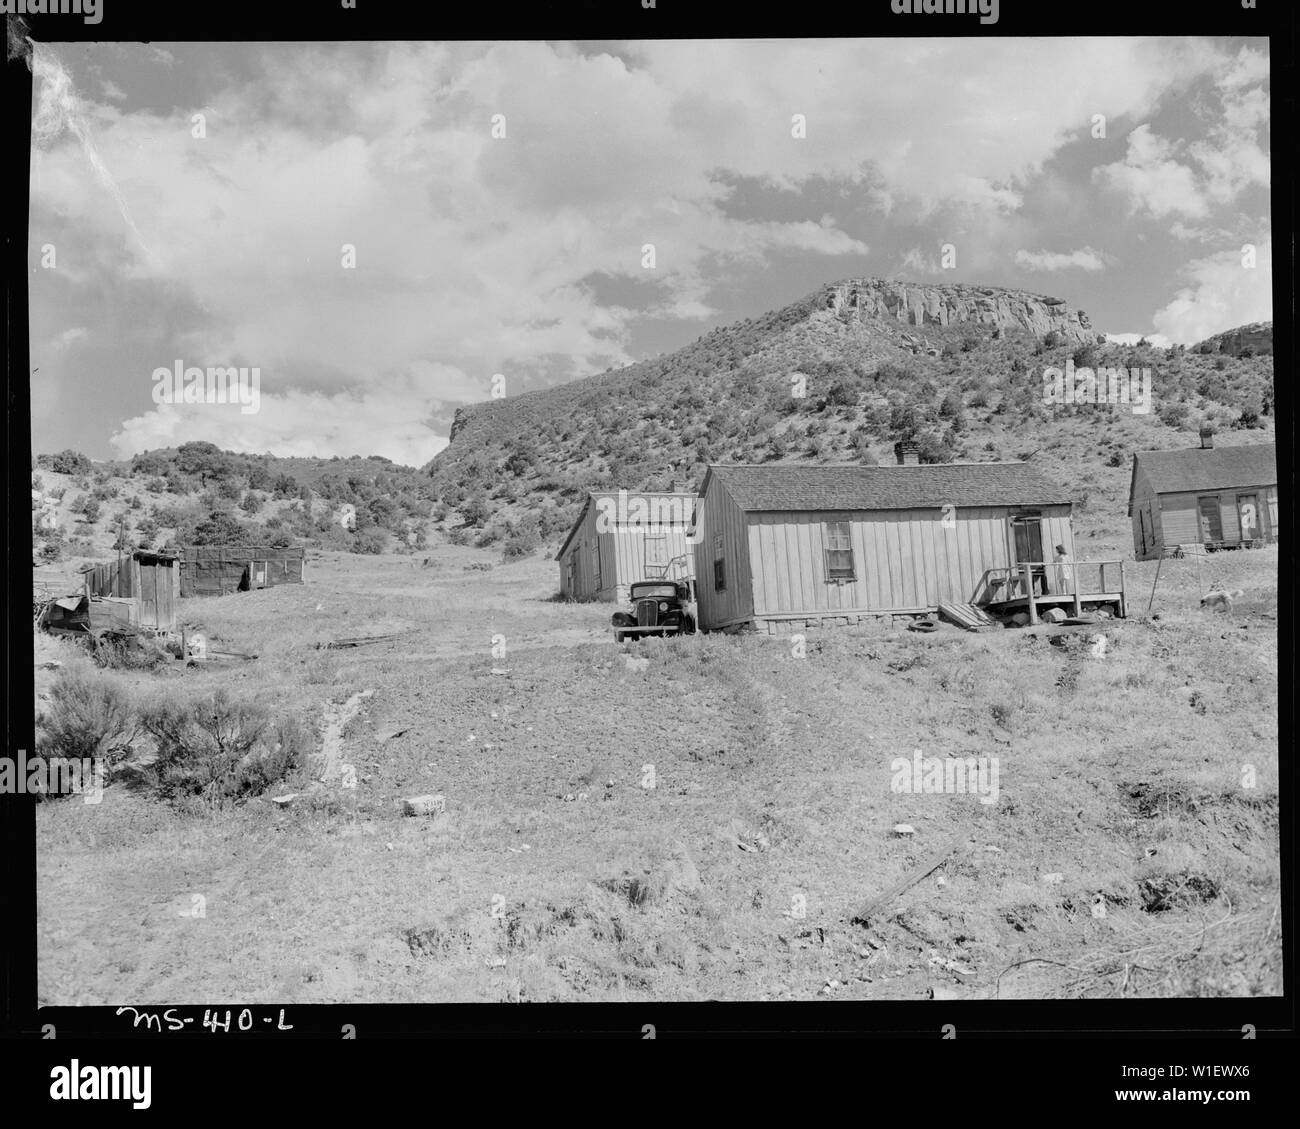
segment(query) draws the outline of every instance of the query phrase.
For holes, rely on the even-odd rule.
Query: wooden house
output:
[[[185,597],[212,596],[275,586],[282,584],[304,582],[305,551],[302,547],[273,549],[268,547],[219,545],[189,545],[182,547],[180,561],[180,596]]]
[[[176,630],[177,601],[180,595],[178,559],[174,554],[138,549],[124,555],[117,560],[91,566],[83,570],[84,593],[93,606],[98,601],[111,601],[120,607],[113,614],[116,619],[125,616],[130,625],[149,631],[164,633]]]
[[[918,465],[912,445],[900,445],[900,466],[710,465],[701,488],[699,510],[700,537],[695,545],[699,623],[704,630],[732,630],[749,625],[769,632],[812,624],[858,622],[885,615],[918,616],[934,612],[942,604],[1027,612],[1032,622],[1043,604],[1061,604],[1078,611],[1083,601],[1112,604],[1124,614],[1120,562],[1072,563],[1067,573],[1051,563],[1059,544],[1074,558],[1071,498],[1036,467],[1018,462]]]
[[[1176,552],[1181,545],[1201,544],[1209,551],[1227,548],[1252,547],[1277,541],[1279,523],[1275,443],[1215,447],[1212,429],[1202,428],[1200,447],[1177,450],[1139,452],[1134,455],[1128,512],[1132,523],[1135,559],[1153,559]]]
[[[556,556],[560,569],[560,593],[578,600],[626,601],[631,583],[659,578],[692,581],[695,575],[695,560],[690,539],[697,498],[684,488],[669,492],[612,491],[591,493]]]

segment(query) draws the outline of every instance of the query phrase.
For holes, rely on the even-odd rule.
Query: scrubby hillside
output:
[[[443,516],[432,481],[414,468],[398,466],[381,457],[317,459],[290,458],[222,452],[211,443],[193,442],[174,449],[149,451],[122,463],[94,463],[74,450],[36,457],[32,478],[33,556],[38,562],[49,563],[101,556],[117,548],[160,548],[187,543],[240,542],[273,546],[304,545],[364,553],[416,550],[426,546],[429,525]]]
[[[827,286],[787,307],[716,330],[669,355],[550,389],[472,406],[458,413],[450,445],[426,468],[442,499],[482,544],[522,530],[549,540],[568,527],[590,488],[666,489],[675,481],[699,482],[706,464],[715,461],[849,461],[889,459],[896,440],[917,439],[925,461],[1036,457],[1078,490],[1079,501],[1099,515],[1121,511],[1131,451],[1190,445],[1203,422],[1227,433],[1220,442],[1263,441],[1272,430],[1271,330],[1249,326],[1190,349],[1108,344],[1084,315],[1057,299],[988,287],[914,287],[877,280],[858,280]],[[1137,415],[1127,406],[1061,406],[1043,401],[1043,369],[1073,365],[1150,369],[1152,389],[1151,413]]]

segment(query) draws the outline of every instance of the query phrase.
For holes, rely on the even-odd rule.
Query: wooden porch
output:
[[[1073,617],[1082,614],[1084,604],[1114,604],[1121,619],[1127,615],[1125,561],[1118,560],[1070,562],[1064,566],[1050,562],[1030,562],[986,570],[972,603],[1000,614],[1027,611],[1031,625],[1039,622],[1041,608],[1062,607]]]

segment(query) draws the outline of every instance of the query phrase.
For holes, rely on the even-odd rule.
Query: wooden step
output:
[[[972,604],[942,603],[938,605],[939,612],[949,621],[969,631],[978,631],[996,628],[998,624],[985,610]]]

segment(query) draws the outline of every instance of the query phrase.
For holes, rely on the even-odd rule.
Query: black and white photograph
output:
[[[923,17],[889,38],[375,39],[223,42],[40,40],[7,14],[11,58],[31,70],[27,244],[34,743],[5,751],[0,783],[34,807],[38,1007],[428,1005],[981,1002],[1262,1001],[1284,995],[1279,763],[1280,514],[1274,360],[1270,38],[1224,35],[1001,36],[995,4]]]

